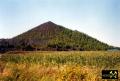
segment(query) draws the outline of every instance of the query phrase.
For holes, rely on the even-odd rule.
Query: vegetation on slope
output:
[[[85,34],[75,30],[76,31],[71,30],[59,25],[57,25],[49,21],[50,22],[47,22],[36,27],[26,32],[11,39],[8,39],[0,40],[0,50],[12,50],[10,51],[15,50],[60,50],[58,51],[65,50],[79,50],[83,51],[88,50],[107,50],[111,48],[113,48],[113,47],[99,41]]]

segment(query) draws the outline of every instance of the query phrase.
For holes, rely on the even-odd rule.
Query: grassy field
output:
[[[120,72],[120,52],[118,51],[115,52],[111,51],[82,51],[84,52],[76,51],[64,51],[60,52],[56,51],[41,51],[37,52],[10,52],[0,56],[0,81],[120,81],[120,78],[116,80],[104,79],[101,78],[101,72],[104,68],[105,71],[106,69],[113,70],[117,70]],[[120,73],[119,74],[118,76],[120,77]]]

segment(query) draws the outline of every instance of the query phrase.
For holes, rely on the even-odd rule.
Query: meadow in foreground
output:
[[[104,51],[86,51],[82,52],[76,51],[60,51],[62,52],[54,51],[40,51],[38,52],[21,52],[16,54],[13,52],[8,53],[1,56],[0,61],[0,81],[120,81],[120,79],[114,80],[106,79],[102,79],[101,71],[107,69],[114,70],[114,69],[119,71],[120,72],[120,52]],[[120,74],[118,76],[120,77],[120,75]]]

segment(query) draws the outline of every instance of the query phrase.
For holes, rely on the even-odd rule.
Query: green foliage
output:
[[[81,33],[77,31],[73,31],[65,28],[65,29],[60,32],[59,35],[56,36],[56,37],[49,41],[48,47],[52,47],[63,50],[79,50],[83,51],[88,50],[106,50],[110,48],[110,46],[108,46],[108,45],[101,42],[83,33]]]
[[[74,52],[70,51],[72,52],[40,52],[26,53],[29,55],[24,54],[26,55],[22,55],[18,54],[17,55],[11,54],[4,55],[2,56],[1,61],[7,62],[20,63],[32,63],[45,65],[54,64],[52,65],[57,64],[65,64],[69,62],[70,63],[83,65],[87,65],[101,67],[105,66],[106,67],[113,67],[120,63],[120,61],[119,52],[100,52],[102,51],[96,52],[97,51],[93,52],[95,51],[91,52],[93,51],[89,52],[76,52],[72,51]],[[110,65],[112,66],[109,66]]]
[[[26,32],[11,39],[8,44],[5,41],[4,43],[0,42],[3,44],[5,43],[5,45],[3,45],[4,49],[7,50],[5,49],[11,50],[10,46],[9,48],[9,43],[13,46],[12,50],[27,50],[25,51],[34,50],[56,50],[61,51],[74,50],[87,51],[92,50],[90,51],[99,50],[107,50],[111,48],[110,46],[95,39],[81,32],[75,30],[75,31],[68,29],[59,25],[57,25],[51,22],[50,22],[43,24]],[[0,46],[2,49],[3,51],[3,48]]]

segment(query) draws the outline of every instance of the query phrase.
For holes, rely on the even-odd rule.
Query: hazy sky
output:
[[[111,45],[118,46],[120,47],[120,0],[0,0],[0,38],[11,38],[32,28],[42,23],[49,21],[51,21],[57,24],[62,25],[70,29],[77,30],[85,33],[93,37],[98,39],[98,40],[102,41]]]

